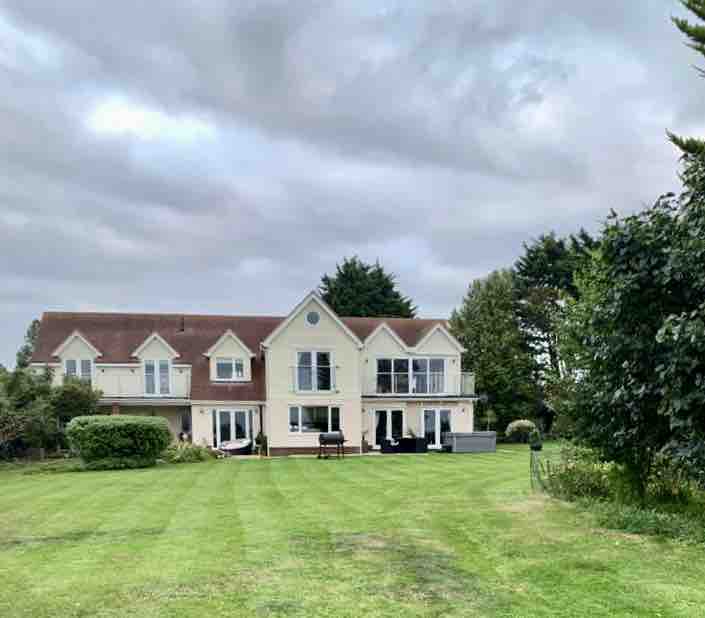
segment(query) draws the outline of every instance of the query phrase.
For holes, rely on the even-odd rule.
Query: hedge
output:
[[[79,455],[89,469],[110,469],[147,467],[155,464],[157,458],[167,447],[172,439],[167,420],[161,417],[154,417],[119,415],[109,416],[83,416],[74,418],[67,426],[67,436],[72,449]]]

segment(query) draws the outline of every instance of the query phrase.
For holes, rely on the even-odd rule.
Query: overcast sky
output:
[[[0,0],[0,362],[10,366],[28,323],[46,309],[284,314],[346,255],[376,260],[398,275],[399,288],[419,305],[421,316],[446,316],[460,301],[470,281],[515,261],[525,241],[552,229],[563,235],[582,226],[595,231],[611,207],[625,214],[652,202],[661,192],[677,189],[677,154],[664,138],[667,127],[688,134],[704,134],[705,88],[691,66],[698,61],[668,18],[682,12],[675,0],[552,0],[280,2],[186,1],[59,2]]]

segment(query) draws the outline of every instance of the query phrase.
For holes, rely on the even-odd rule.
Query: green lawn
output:
[[[26,474],[26,468],[0,468],[0,616],[379,616],[705,616],[705,548],[597,529],[591,516],[570,506],[532,495],[528,487],[528,449],[504,447],[497,454],[392,456],[320,461],[314,459],[230,460],[133,471],[38,474]]]

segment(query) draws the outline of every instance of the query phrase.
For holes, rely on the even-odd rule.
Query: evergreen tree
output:
[[[402,295],[396,288],[394,275],[387,273],[377,261],[374,265],[365,263],[357,257],[343,259],[342,264],[336,265],[336,273],[332,276],[325,274],[322,278],[320,289],[323,298],[338,315],[350,317],[396,317],[411,318],[415,317],[417,309],[409,298]]]
[[[35,343],[39,333],[40,323],[39,319],[34,319],[31,323],[26,332],[23,345],[18,351],[16,355],[16,368],[21,369],[28,367],[34,350]]]
[[[466,348],[463,358],[463,369],[475,373],[477,391],[488,398],[478,411],[477,419],[494,415],[497,429],[504,430],[510,421],[522,418],[533,418],[538,410],[538,394],[534,377],[534,360],[514,311],[514,277],[510,270],[492,272],[487,278],[473,281],[459,309],[454,311],[450,320],[451,329],[454,335]]]
[[[673,21],[679,30],[685,35],[688,40],[688,45],[700,54],[705,56],[705,25],[701,23],[693,23],[683,18],[674,17]],[[684,154],[699,157],[705,156],[705,140],[691,137],[681,137],[669,132],[669,138]],[[696,16],[701,22],[705,21],[705,0],[681,0],[682,5]],[[698,72],[705,77],[705,71],[701,68],[697,68]]]

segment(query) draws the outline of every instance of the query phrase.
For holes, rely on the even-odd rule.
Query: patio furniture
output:
[[[239,439],[221,443],[218,449],[230,456],[237,455],[249,455],[252,451],[252,441],[249,439]]]
[[[383,440],[380,444],[380,451],[384,454],[409,453],[424,453],[428,452],[428,446],[425,438],[408,438],[404,437],[395,442],[388,440]]]

